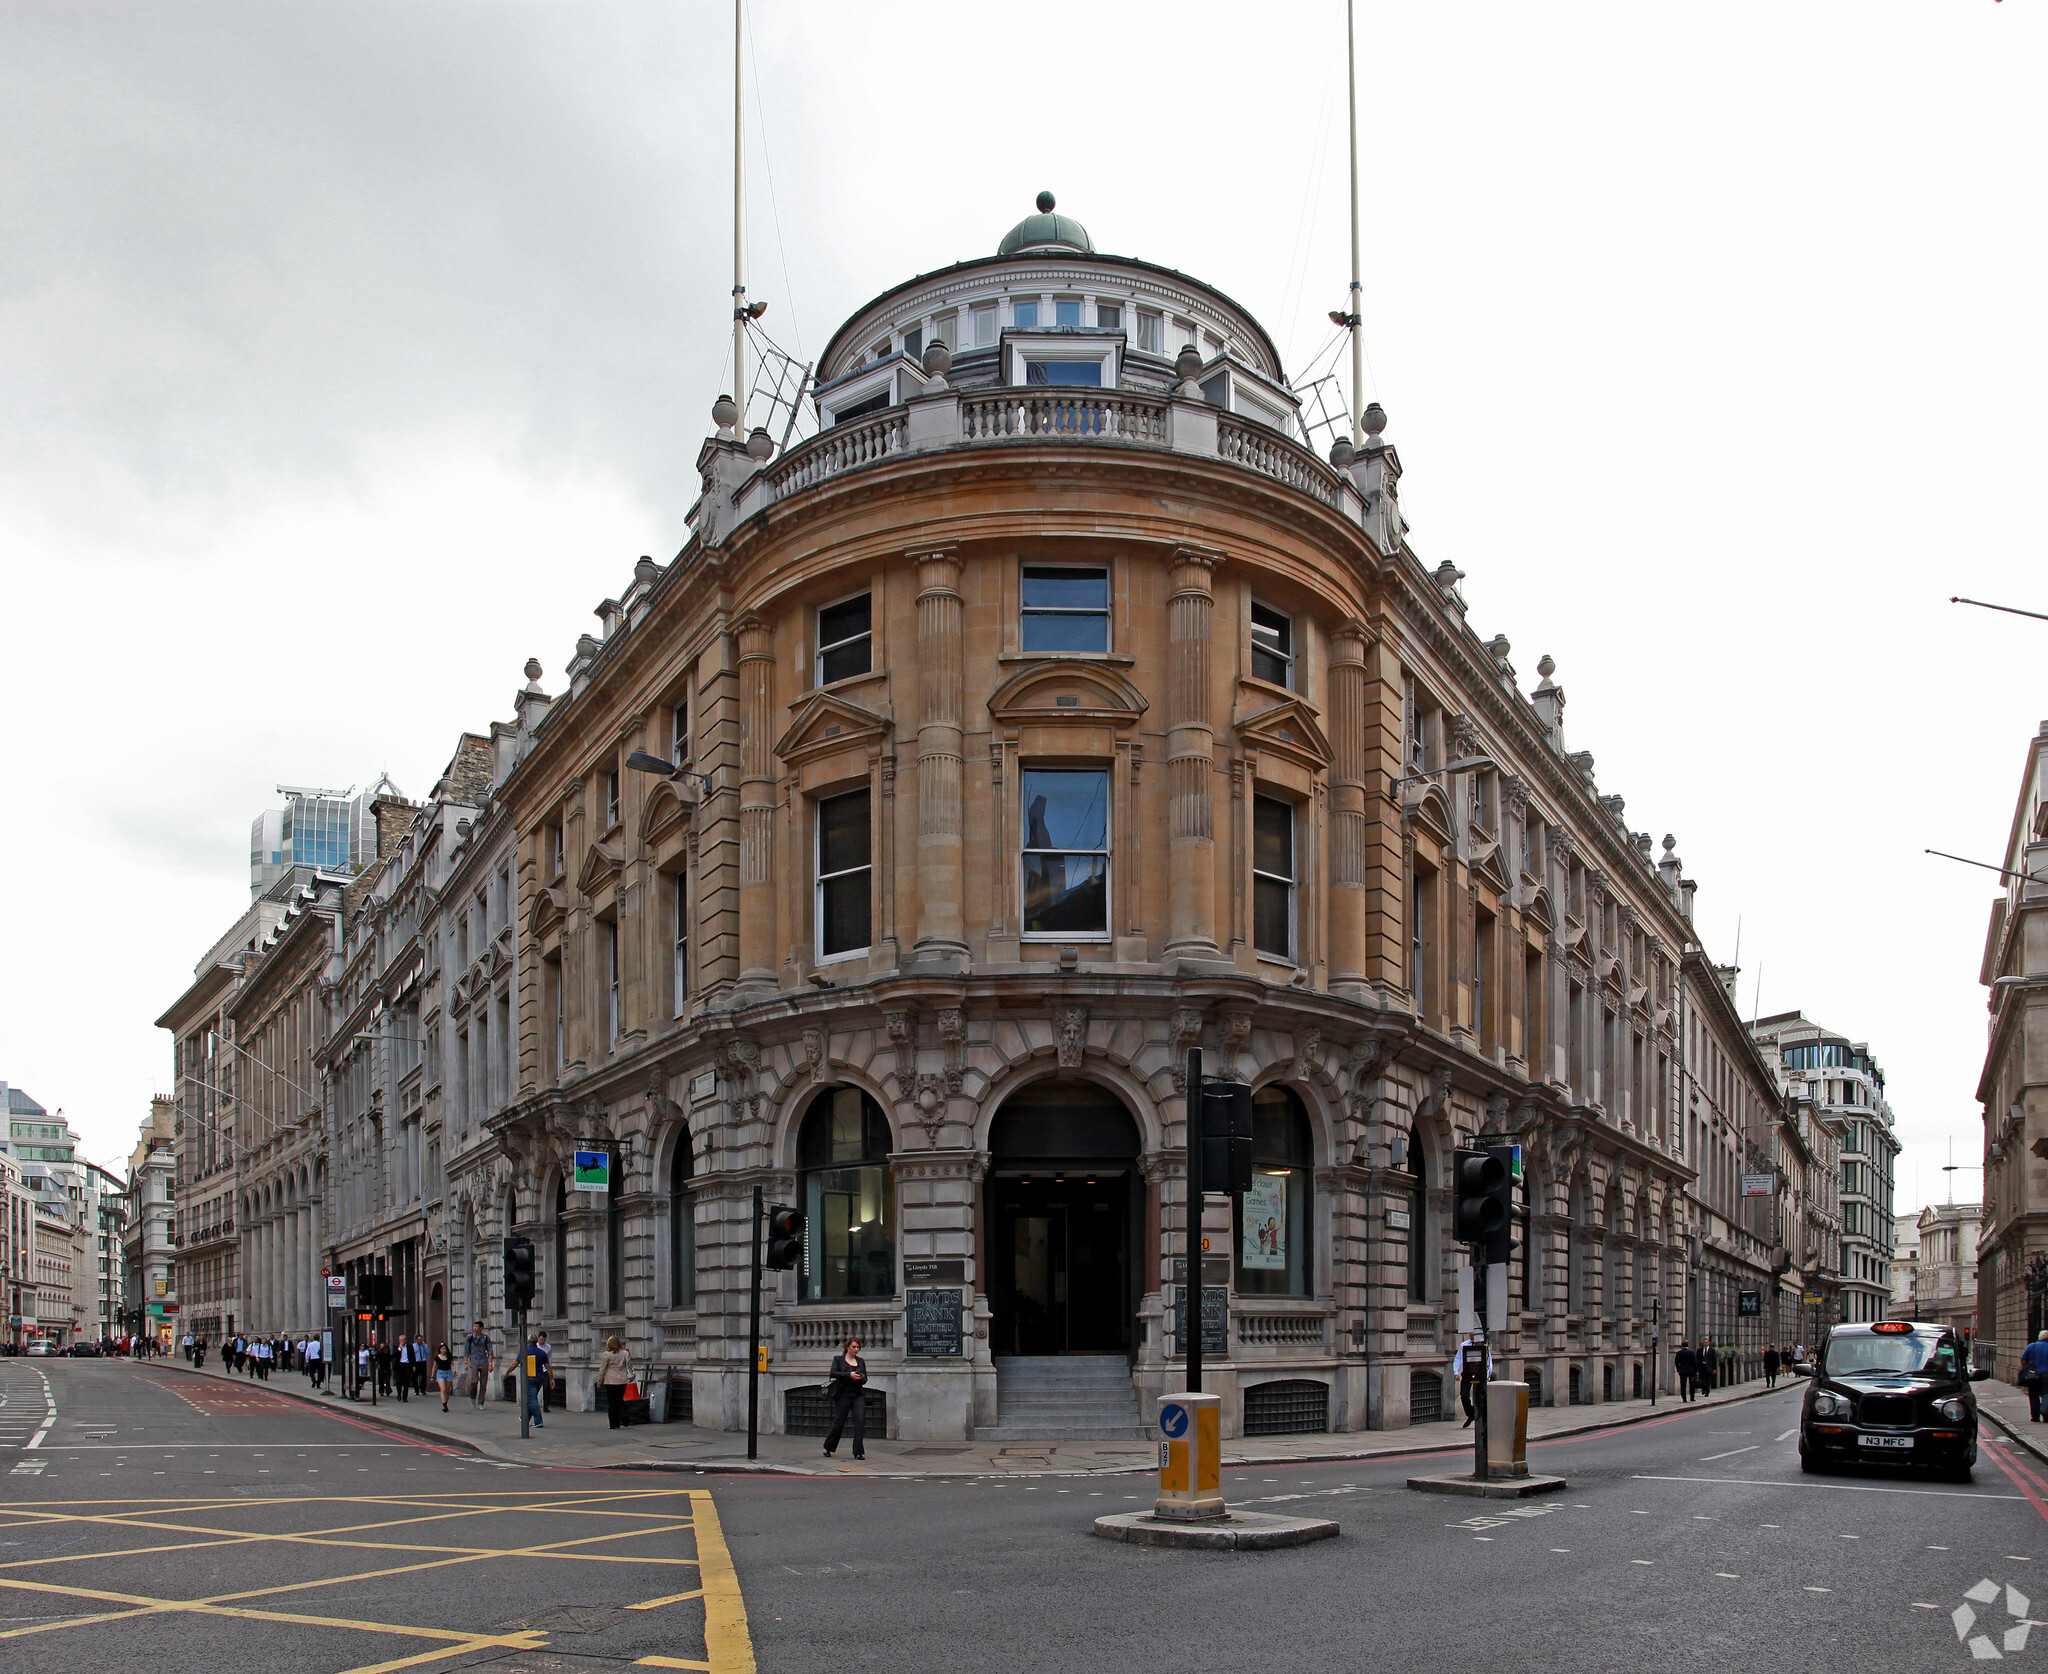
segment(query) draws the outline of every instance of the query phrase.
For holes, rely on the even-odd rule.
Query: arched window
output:
[[[624,1214],[622,1203],[624,1180],[623,1156],[615,1146],[611,1151],[606,1206],[606,1305],[608,1314],[617,1315],[623,1312],[623,1236]]]
[[[893,1191],[887,1159],[892,1141],[888,1124],[876,1102],[857,1088],[837,1087],[821,1091],[807,1112],[799,1138],[800,1191],[807,1220],[804,1259],[800,1273],[800,1296],[807,1300],[884,1297],[895,1295]]]
[[[685,1128],[678,1134],[671,1165],[669,1186],[670,1306],[676,1308],[693,1308],[696,1302],[694,1215],[689,1186],[693,1165],[691,1137]]]
[[[1236,1198],[1236,1287],[1240,1294],[1306,1296],[1313,1292],[1312,1211],[1313,1160],[1308,1119],[1298,1096],[1289,1087],[1273,1086],[1258,1090],[1253,1099],[1253,1165],[1251,1190]]]
[[[554,1204],[552,1266],[553,1314],[559,1318],[566,1318],[568,1311],[568,1230],[566,1217],[568,1201],[566,1183],[558,1178]]]
[[[1411,1129],[1406,1137],[1404,1167],[1413,1180],[1408,1192],[1409,1211],[1407,1279],[1409,1301],[1418,1303],[1427,1301],[1427,1197],[1426,1160],[1420,1129]]]

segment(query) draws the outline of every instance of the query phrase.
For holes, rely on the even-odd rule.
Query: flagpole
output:
[[[743,204],[742,181],[743,147],[742,104],[742,12],[744,0],[734,0],[735,68],[733,110],[733,344],[732,359],[734,379],[733,398],[739,410],[734,427],[743,438],[747,431],[748,393],[744,359],[744,334],[746,315],[746,298],[743,274]]]
[[[1363,444],[1362,307],[1357,122],[1354,7],[1355,0],[1347,0],[1347,76],[1349,100],[1350,174],[1351,190],[1351,245],[1350,320],[1352,376],[1351,437],[1354,450]]]

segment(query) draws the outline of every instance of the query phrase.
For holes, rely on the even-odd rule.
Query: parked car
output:
[[[1970,1384],[1989,1376],[1988,1370],[1969,1367],[1955,1333],[1938,1323],[1889,1320],[1833,1327],[1816,1363],[1802,1363],[1795,1369],[1813,1378],[1802,1408],[1799,1448],[1802,1470],[1813,1473],[1848,1465],[1921,1466],[1938,1470],[1968,1482],[1978,1451],[1978,1409]]]

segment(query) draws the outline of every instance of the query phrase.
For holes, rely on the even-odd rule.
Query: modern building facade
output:
[[[337,790],[280,785],[276,789],[285,799],[283,806],[258,815],[251,825],[250,884],[252,898],[260,898],[295,868],[346,876],[362,870],[377,856],[375,805],[381,799],[401,796],[386,776],[382,776],[366,790]]]
[[[2048,1325],[2048,721],[2027,745],[2015,808],[2001,860],[2004,887],[1992,906],[1978,981],[1988,988],[1989,1040],[1977,1091],[1984,1119],[1984,1191],[1978,1298],[1980,1350],[2004,1379],[2013,1377],[2023,1344]]]

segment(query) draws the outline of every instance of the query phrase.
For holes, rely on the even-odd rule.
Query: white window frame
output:
[[[1143,353],[1154,355],[1163,354],[1166,317],[1156,309],[1133,308],[1128,310],[1139,323],[1133,338],[1136,347]],[[1148,322],[1152,327],[1151,335],[1153,340],[1147,344],[1145,327]]]
[[[1074,337],[1032,331],[1012,332],[1004,338],[1004,362],[1007,384],[1020,388],[1027,387],[1027,361],[1052,361],[1081,364],[1094,363],[1100,368],[1100,388],[1106,393],[1117,389],[1122,335]],[[1037,386],[1080,393],[1089,386]]]
[[[1032,944],[1105,944],[1113,940],[1115,919],[1114,845],[1115,831],[1115,777],[1107,764],[1056,761],[1024,764],[1019,770],[1017,899],[1021,942]],[[1032,771],[1099,772],[1104,780],[1104,846],[1099,849],[1033,849],[1025,846],[1025,821],[1028,817],[1028,804],[1022,793],[1024,775]],[[1098,931],[1031,931],[1022,929],[1027,882],[1024,860],[1029,854],[1100,854],[1104,863],[1104,927]]]
[[[970,304],[967,311],[969,324],[974,340],[971,345],[963,344],[962,348],[969,347],[977,349],[997,347],[1001,333],[1001,308],[999,300],[985,303]]]
[[[829,965],[868,957],[872,950],[874,926],[873,907],[873,884],[875,837],[875,810],[873,794],[869,786],[859,785],[816,799],[812,803],[813,911],[813,958],[818,965]],[[857,873],[867,876],[870,907],[869,944],[828,954],[823,951],[823,932],[825,921],[825,887],[828,881],[851,876]],[[828,873],[824,869],[823,843],[824,825],[823,811],[826,804],[851,795],[867,795],[869,803],[869,856],[863,865]]]
[[[1253,653],[1252,676],[1291,691],[1296,689],[1296,661],[1294,623],[1293,615],[1254,598],[1250,603],[1250,641]],[[1261,611],[1278,618],[1283,625],[1285,649],[1275,652],[1260,644],[1258,637],[1258,615]],[[1282,677],[1278,682],[1257,672],[1256,661],[1261,650],[1278,657],[1283,664]]]
[[[874,593],[871,585],[828,601],[815,609],[812,616],[813,658],[813,679],[816,686],[830,685],[824,673],[824,660],[827,650],[850,644],[859,639],[866,639],[869,647],[868,668],[860,673],[838,677],[843,680],[863,678],[875,672],[874,641]],[[869,627],[864,633],[832,642],[829,647],[822,641],[822,617],[824,612],[863,597],[869,599]]]
[[[602,778],[604,799],[605,827],[607,831],[620,824],[621,816],[621,783],[620,770],[616,768],[604,771]]]
[[[1107,562],[1097,564],[1024,562],[1018,569],[1018,649],[1021,654],[1049,657],[1098,657],[1113,654],[1115,647],[1115,576],[1113,566]],[[1105,604],[1102,608],[1030,607],[1022,599],[1028,570],[1064,570],[1077,573],[1100,572],[1105,582]],[[1024,623],[1030,616],[1100,616],[1105,622],[1105,645],[1101,651],[1032,651],[1025,646]]]
[[[1287,799],[1255,791],[1253,798],[1253,841],[1251,845],[1254,883],[1253,902],[1253,925],[1254,951],[1258,958],[1292,964],[1297,962],[1299,943],[1298,911],[1300,891],[1300,827],[1298,806]],[[1258,805],[1264,802],[1285,811],[1288,823],[1288,853],[1290,872],[1284,875],[1261,870],[1257,864],[1257,829]],[[1260,879],[1284,885],[1287,898],[1287,945],[1283,952],[1258,945],[1257,883]]]
[[[679,1019],[685,1014],[689,993],[689,894],[687,868],[672,873],[673,908],[672,913],[672,1015]]]
[[[676,765],[682,765],[693,758],[693,741],[691,736],[689,696],[686,692],[682,699],[671,706],[672,736],[671,760]]]
[[[599,921],[605,926],[607,981],[607,1014],[609,1043],[615,1046],[621,1037],[620,950],[619,922],[615,919]]]

